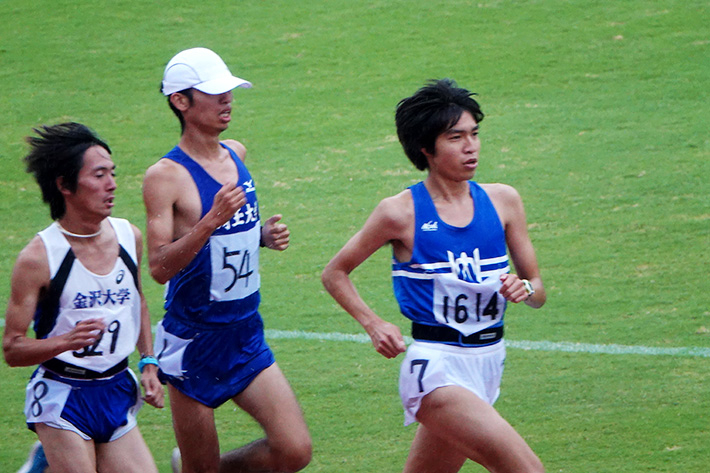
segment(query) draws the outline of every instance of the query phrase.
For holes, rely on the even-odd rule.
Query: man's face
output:
[[[472,178],[478,165],[479,153],[481,145],[478,134],[479,127],[475,120],[469,112],[463,112],[457,123],[451,128],[440,134],[435,141],[435,151],[433,155],[424,150],[422,150],[429,160],[430,170],[437,172],[456,180],[468,180]]]
[[[207,94],[194,89],[192,103],[183,113],[187,126],[195,126],[206,129],[213,129],[220,132],[227,129],[231,118],[233,95],[232,91],[216,95]]]
[[[89,217],[94,216],[101,219],[110,216],[114,205],[114,193],[116,188],[115,175],[115,166],[108,151],[99,145],[90,147],[83,155],[83,165],[79,173],[75,192],[63,191],[67,206],[74,206],[84,216]]]

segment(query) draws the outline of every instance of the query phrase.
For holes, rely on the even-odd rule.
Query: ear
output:
[[[179,93],[173,93],[170,97],[170,101],[177,110],[183,112],[189,108],[190,104],[188,97],[183,94]]]
[[[71,194],[71,192],[64,184],[64,178],[65,177],[61,176],[57,178],[56,177],[55,183],[60,193],[66,196]]]
[[[425,157],[429,160],[431,160],[435,157],[434,154],[430,153],[425,147],[422,147],[420,150]]]

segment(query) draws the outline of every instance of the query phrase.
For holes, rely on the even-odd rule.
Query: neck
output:
[[[85,225],[81,228],[78,226],[68,225],[72,229],[67,229],[64,225],[60,221],[56,221],[57,226],[61,233],[67,236],[75,238],[81,238],[85,239],[97,237],[101,234],[103,230],[103,226],[99,222],[98,226],[92,225]]]
[[[470,194],[469,185],[468,181],[453,181],[446,179],[438,178],[430,174],[424,181],[424,183],[432,199],[442,199],[448,201],[454,201],[462,198],[467,199]]]
[[[194,159],[205,159],[209,160],[221,157],[223,153],[223,149],[220,144],[219,134],[214,135],[201,133],[188,129],[183,135],[179,143],[180,148]]]

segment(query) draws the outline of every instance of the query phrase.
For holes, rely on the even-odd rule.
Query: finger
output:
[[[273,216],[266,220],[265,225],[266,226],[273,226],[274,224],[282,219],[282,215],[281,214],[277,214]],[[284,225],[283,225],[284,227],[286,226]]]

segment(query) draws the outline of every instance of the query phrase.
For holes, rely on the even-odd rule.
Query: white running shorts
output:
[[[429,342],[415,341],[409,347],[400,369],[399,389],[405,416],[404,426],[408,425],[416,421],[416,415],[423,397],[440,387],[456,385],[467,389],[492,406],[499,396],[506,353],[504,341],[489,346],[479,347],[461,347]]]

